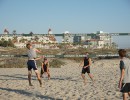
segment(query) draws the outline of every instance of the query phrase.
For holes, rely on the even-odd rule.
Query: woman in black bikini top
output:
[[[49,64],[49,63],[47,59],[48,58],[44,58],[44,61],[42,62],[41,73],[41,78],[44,72],[45,73],[48,75],[48,79],[50,79]]]

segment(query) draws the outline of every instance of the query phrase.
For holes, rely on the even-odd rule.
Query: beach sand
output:
[[[66,64],[60,68],[50,68],[51,77],[51,81],[47,79],[46,75],[45,74],[43,79],[42,77],[43,87],[40,87],[34,72],[33,73],[32,78],[32,82],[33,86],[29,86],[28,84],[27,73],[27,68],[1,68],[0,71],[0,100],[118,100],[122,99],[121,93],[119,92],[118,85],[119,78],[120,74],[119,63],[119,59],[112,59],[108,60],[98,60],[93,63],[91,67],[91,72],[94,76],[95,82],[93,83],[86,73],[87,83],[85,86],[81,77],[81,67],[77,67],[79,66],[79,62],[75,62],[70,60],[63,60],[67,63]],[[39,70],[40,72],[40,67]]]

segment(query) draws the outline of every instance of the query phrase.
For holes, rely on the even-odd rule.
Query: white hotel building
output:
[[[25,47],[27,42],[31,41],[31,42],[36,45],[34,46],[37,48],[42,48],[49,49],[51,46],[53,49],[57,49],[59,48],[55,45],[57,42],[57,40],[56,40],[54,35],[52,33],[50,28],[48,31],[48,35],[44,36],[45,35],[40,35],[32,34],[34,35],[29,34],[25,34],[19,35],[21,34],[12,35],[14,34],[9,34],[9,32],[5,29],[3,34],[0,35],[0,40],[2,40],[3,39],[8,41],[9,39],[13,41],[14,45],[19,48],[23,48]],[[68,31],[66,33],[62,33],[64,34],[63,43],[78,43],[83,44],[83,47],[88,48],[86,47],[97,48],[110,48],[112,43],[112,39],[109,33],[108,33],[101,31],[97,31],[96,33],[86,34],[80,35],[82,34],[76,34],[76,36],[71,37],[72,33],[71,35]],[[50,43],[50,45],[47,45],[47,43]]]
[[[55,37],[51,34],[46,35],[48,36],[38,35],[33,35],[27,34],[19,35],[21,34],[12,35],[14,34],[9,34],[9,32],[5,29],[3,34],[0,35],[0,40],[4,39],[4,40],[8,41],[9,39],[13,41],[14,45],[19,48],[24,48],[29,41],[34,44],[36,48],[44,48],[49,49],[50,47],[45,44],[49,43],[53,43],[54,44],[58,42],[56,41]],[[50,31],[48,32],[50,33]],[[55,48],[57,48],[56,46]]]

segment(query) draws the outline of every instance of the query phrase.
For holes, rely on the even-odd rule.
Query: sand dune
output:
[[[62,68],[50,68],[51,78],[51,80],[48,80],[46,76],[42,79],[43,83],[43,87],[40,87],[35,75],[33,71],[32,81],[33,85],[32,87],[28,86],[27,73],[27,69],[25,68],[1,68],[0,71],[0,100],[50,100],[98,100],[118,100],[122,99],[121,94],[118,89],[118,82],[120,73],[119,66],[119,60],[115,59],[113,60],[102,60],[96,61],[92,64],[91,68],[91,72],[94,76],[95,82],[94,84],[86,74],[87,80],[87,84],[85,85],[84,86],[83,81],[80,75],[81,73],[81,66],[79,69],[78,65],[80,64],[70,60],[63,60],[67,63],[66,65],[61,67]]]

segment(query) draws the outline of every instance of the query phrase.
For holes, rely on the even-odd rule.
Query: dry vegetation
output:
[[[3,48],[1,49],[0,47],[0,55],[4,54],[7,55],[17,55],[14,57],[8,57],[10,56],[3,58],[2,56],[0,59],[0,68],[25,68],[27,67],[26,62],[27,64],[27,57],[21,56],[19,55],[26,55],[26,50],[28,49],[24,49],[10,48]],[[52,55],[60,54],[67,55],[74,55],[78,54],[76,55],[84,54],[86,51],[89,52],[90,56],[92,54],[117,54],[118,50],[116,49],[95,49],[97,50],[90,49],[86,49],[81,48],[77,49],[62,49],[56,50],[50,49],[46,50],[48,49],[44,50],[46,49],[39,49],[41,50],[43,55],[47,54]],[[50,67],[58,67],[58,68],[65,64],[62,59],[61,61],[59,58],[54,58],[56,59],[51,59],[50,62]],[[77,62],[81,62],[79,61],[83,58],[68,58],[66,59],[75,60]],[[41,62],[43,61],[39,60],[41,61],[37,61],[37,65],[40,66],[41,66]],[[126,49],[128,50],[126,51],[130,53],[130,49]]]
[[[26,62],[27,62],[27,58],[21,58],[15,57],[12,57],[8,58],[3,59],[5,60],[0,60],[0,68],[26,68],[27,67]]]
[[[56,59],[52,59],[50,62],[50,67],[55,68],[59,68],[67,63],[63,62],[63,60]]]

